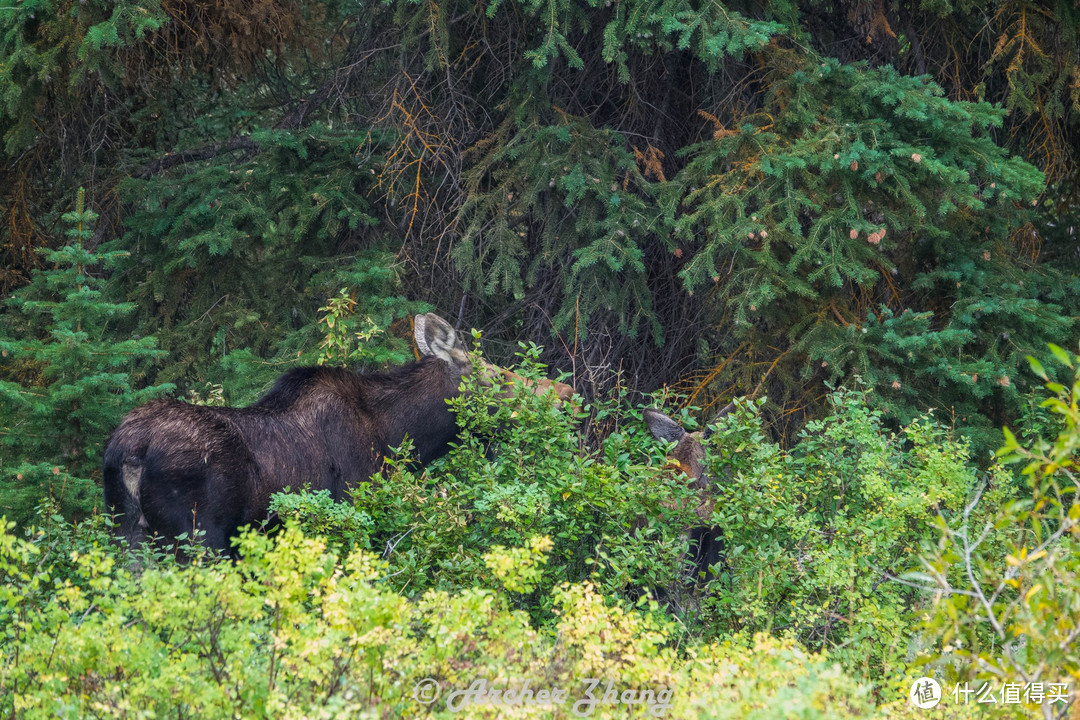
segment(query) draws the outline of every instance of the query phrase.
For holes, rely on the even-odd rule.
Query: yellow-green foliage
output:
[[[713,522],[723,528],[728,545],[725,580],[705,604],[718,632],[749,632],[782,627],[812,648],[829,648],[847,666],[873,678],[897,673],[908,660],[913,608],[926,600],[912,588],[891,579],[914,568],[921,542],[937,542],[936,518],[960,509],[970,491],[984,481],[969,460],[968,446],[928,420],[915,422],[898,432],[888,430],[882,415],[861,391],[838,391],[829,399],[833,411],[825,418],[808,424],[797,445],[786,452],[766,441],[759,419],[746,404],[718,425],[711,456],[714,477],[723,477]]]
[[[1013,502],[988,502],[981,491],[942,528],[942,539],[923,561],[925,572],[912,574],[913,584],[923,583],[937,592],[932,611],[925,618],[925,625],[955,659],[948,667],[947,677],[1008,682],[1072,683],[1074,691],[1080,678],[1080,501],[1077,496],[1077,454],[1080,449],[1080,357],[1054,345],[1049,346],[1058,364],[1075,376],[1070,387],[1052,381],[1038,360],[1029,358],[1033,371],[1047,382],[1048,397],[1041,404],[1061,420],[1060,431],[1024,445],[1007,429],[1005,446],[998,453],[1005,463],[1021,464],[1024,488]]]
[[[542,567],[547,561],[547,555],[553,547],[551,539],[545,536],[534,536],[529,539],[525,548],[506,548],[500,545],[494,546],[484,559],[487,566],[495,575],[507,590],[517,592],[531,592],[542,574]]]
[[[288,526],[275,542],[260,534],[243,536],[244,559],[237,563],[196,561],[186,566],[160,565],[137,574],[116,562],[111,548],[89,547],[52,566],[41,564],[38,547],[7,532],[0,534],[4,639],[0,683],[5,711],[20,717],[410,717],[427,715],[429,709],[412,697],[414,685],[429,677],[441,685],[443,696],[431,708],[442,717],[449,694],[481,679],[501,689],[527,682],[533,690],[565,688],[568,700],[563,708],[464,706],[461,717],[570,716],[572,702],[586,698],[587,678],[599,678],[598,699],[609,681],[618,689],[654,690],[653,711],[671,717],[863,717],[873,709],[869,690],[824,657],[806,652],[792,642],[759,635],[751,644],[715,643],[678,647],[671,642],[674,629],[654,608],[624,608],[604,600],[590,583],[566,584],[554,591],[558,620],[552,630],[535,630],[525,613],[511,610],[504,591],[476,587],[453,593],[432,590],[414,602],[391,590],[384,579],[385,564],[364,549],[336,557],[323,542]],[[516,572],[521,574],[550,543],[539,537],[525,550]],[[626,706],[596,704],[592,717],[625,717]],[[666,713],[659,692],[670,689]]]
[[[133,553],[114,542],[110,524],[99,515],[72,527],[50,506],[25,540],[0,525],[0,714],[18,718],[87,717],[379,717],[690,717],[743,719],[929,717],[906,701],[913,681],[925,675],[941,679],[945,697],[932,716],[962,719],[986,716],[987,706],[950,698],[953,683],[1033,679],[1050,684],[1078,678],[1077,506],[1074,458],[1080,443],[1079,390],[1051,383],[1047,406],[1063,418],[1059,435],[1027,446],[1012,438],[1003,458],[1027,462],[1026,485],[998,465],[989,479],[969,467],[965,446],[923,422],[890,433],[854,391],[836,394],[832,416],[812,424],[798,446],[784,451],[768,442],[750,403],[716,423],[708,449],[726,550],[707,588],[691,588],[670,549],[686,554],[685,515],[631,522],[684,496],[663,484],[640,439],[623,427],[595,451],[577,448],[567,419],[557,420],[550,399],[517,397],[505,407],[476,387],[457,405],[466,433],[448,458],[417,475],[395,460],[387,476],[356,495],[352,508],[321,495],[279,496],[276,507],[285,527],[275,535],[244,532],[235,563],[191,548],[184,564],[150,548]],[[1067,712],[1066,705],[994,707],[1007,717]],[[496,703],[495,692],[517,693],[516,703]],[[1054,349],[1066,370],[1080,361]],[[923,574],[908,573],[923,554]]]

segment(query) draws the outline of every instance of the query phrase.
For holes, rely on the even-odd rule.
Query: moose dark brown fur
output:
[[[708,439],[711,430],[688,432],[675,420],[656,410],[648,409],[643,412],[643,417],[652,434],[659,440],[675,443],[675,447],[668,453],[668,458],[689,480],[688,486],[695,491],[696,504],[693,510],[702,524],[688,529],[695,578],[711,578],[711,568],[721,562],[723,549],[722,531],[710,523],[715,503],[714,479],[707,473],[704,444]],[[718,413],[714,421],[725,416],[735,407],[730,403]]]
[[[204,544],[224,551],[240,526],[266,519],[271,495],[287,487],[329,490],[335,500],[379,471],[390,448],[399,446],[407,435],[412,440],[420,463],[428,463],[445,453],[458,432],[455,417],[445,402],[458,394],[462,377],[474,367],[458,334],[434,314],[415,317],[415,336],[422,360],[384,373],[360,375],[339,369],[320,367],[297,368],[284,374],[261,400],[246,408],[196,406],[174,400],[158,400],[132,410],[114,432],[105,449],[104,488],[107,506],[120,516],[120,532],[134,546],[153,534],[168,540],[195,529],[205,532]],[[539,393],[553,388],[564,401],[573,393],[569,385],[545,382],[532,388]],[[480,360],[484,373],[506,380],[517,376]]]

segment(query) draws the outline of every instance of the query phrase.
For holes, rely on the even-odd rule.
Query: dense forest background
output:
[[[604,675],[631,687],[676,687],[672,717],[922,717],[906,697],[919,677],[1074,689],[1000,708],[1003,717],[1075,717],[1080,661],[1080,513],[1075,462],[1080,448],[1080,356],[1075,354],[1080,293],[1080,0],[779,0],[758,4],[693,0],[390,0],[374,3],[237,0],[0,0],[0,516],[0,708],[11,717],[414,717],[428,713],[411,692],[417,680],[467,684],[476,674],[556,685]],[[109,433],[132,406],[165,394],[214,405],[249,403],[289,366],[322,362],[368,370],[410,360],[410,316],[431,310],[481,334],[486,357],[536,380],[563,374],[582,396],[575,406],[479,386],[454,401],[462,435],[449,455],[423,470],[396,459],[344,504],[316,492],[275,496],[281,532],[240,537],[240,559],[221,562],[185,535],[180,560],[164,545],[124,548],[101,506],[101,452]],[[641,423],[644,406],[663,407],[690,431],[710,424],[706,502],[665,461],[665,447]],[[724,552],[710,572],[693,574],[687,530],[703,522],[724,535]],[[985,705],[955,700],[942,717],[984,717]]]
[[[1080,185],[1080,7],[1074,2],[849,1],[720,5],[682,0],[376,3],[38,0],[0,4],[0,292],[9,297],[50,262],[40,251],[65,243],[63,220],[80,186],[98,217],[85,248],[123,254],[109,269],[89,265],[109,301],[137,303],[137,309],[103,325],[103,338],[157,337],[158,360],[132,367],[136,385],[173,382],[182,393],[221,390],[230,403],[249,401],[286,365],[309,357],[322,336],[319,311],[335,298],[371,350],[356,365],[407,358],[403,320],[416,309],[435,308],[460,325],[481,328],[497,362],[528,340],[588,398],[619,383],[645,392],[667,383],[707,412],[739,394],[768,398],[769,427],[783,439],[824,410],[827,387],[860,377],[889,416],[902,423],[930,409],[985,449],[1000,443],[1000,427],[1030,412],[1029,383],[1019,363],[1050,341],[1071,342],[1077,308],[1076,210]],[[34,384],[39,365],[7,356],[0,378]]]

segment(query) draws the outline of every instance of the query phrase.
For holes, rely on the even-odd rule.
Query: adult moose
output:
[[[696,492],[696,504],[693,512],[703,524],[688,529],[691,551],[693,555],[694,578],[711,578],[711,568],[720,562],[723,549],[722,530],[709,522],[715,506],[714,479],[709,475],[705,462],[704,444],[711,436],[711,428],[707,427],[702,431],[688,432],[675,420],[657,410],[645,409],[643,418],[655,439],[676,444],[667,457],[689,480],[689,487]],[[734,403],[729,403],[715,416],[713,423],[734,410]]]
[[[415,316],[415,338],[422,360],[378,374],[361,374],[325,367],[301,367],[283,374],[262,398],[247,408],[197,406],[174,400],[157,400],[130,411],[109,439],[104,457],[104,494],[109,509],[120,516],[120,532],[134,546],[153,534],[168,540],[194,529],[203,531],[205,545],[225,551],[240,526],[266,519],[271,495],[287,487],[329,490],[333,498],[342,499],[350,488],[367,480],[379,470],[388,451],[411,437],[420,462],[427,463],[446,453],[459,428],[446,400],[458,395],[462,377],[472,372],[473,363],[460,336],[442,318],[429,314]],[[545,380],[531,388],[535,393],[554,389],[562,401],[574,393],[570,386]],[[481,359],[480,366],[487,379],[513,380],[518,377]]]

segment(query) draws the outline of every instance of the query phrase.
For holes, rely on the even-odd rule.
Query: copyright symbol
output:
[[[418,702],[425,705],[429,705],[437,700],[440,694],[441,688],[438,682],[430,678],[425,678],[417,683],[413,689],[413,698]]]

